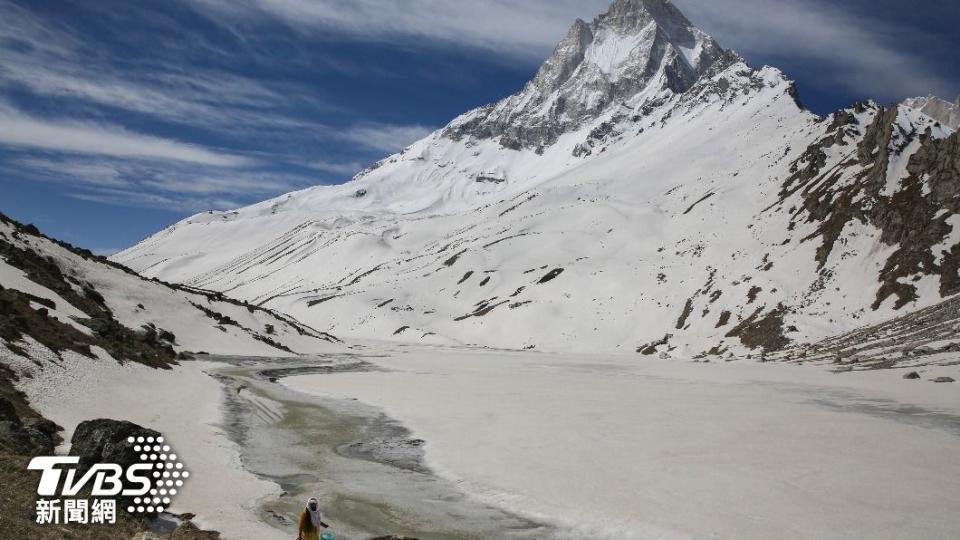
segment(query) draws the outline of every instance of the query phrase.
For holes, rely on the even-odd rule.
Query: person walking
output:
[[[320,536],[319,531],[321,527],[325,529],[330,526],[322,521],[319,506],[319,501],[316,497],[312,497],[307,500],[306,505],[299,518],[299,525],[298,540],[320,540]]]

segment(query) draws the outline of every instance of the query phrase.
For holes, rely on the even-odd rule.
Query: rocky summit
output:
[[[638,108],[686,91],[725,53],[711,37],[697,28],[668,0],[617,0],[608,11],[590,23],[577,20],[549,58],[522,91],[498,103],[472,111],[455,120],[444,132],[446,136],[456,139],[466,136],[498,138],[504,147],[541,149],[554,143],[561,134],[577,128],[612,107]]]

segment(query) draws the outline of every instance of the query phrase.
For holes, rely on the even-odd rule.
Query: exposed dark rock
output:
[[[725,337],[738,337],[743,344],[752,349],[761,348],[765,351],[775,351],[783,349],[790,344],[790,340],[784,336],[784,323],[783,319],[787,309],[781,305],[774,310],[762,315],[763,308],[759,308],[749,317],[736,326]]]
[[[656,354],[658,351],[658,347],[665,346],[669,343],[669,341],[673,336],[670,334],[666,334],[663,338],[657,341],[646,344],[641,346],[637,348],[637,352],[644,355],[650,356]]]
[[[228,316],[196,303],[191,302],[192,305],[203,312],[209,317],[217,322],[218,324],[226,326],[240,326],[238,322]]]
[[[563,268],[558,268],[553,270],[552,270],[547,274],[542,277],[538,282],[538,284],[543,284],[549,282],[553,280],[565,271]]]
[[[686,322],[693,310],[693,299],[688,299],[680,316],[674,327],[678,330],[682,330],[686,326]]]
[[[458,322],[473,317],[481,317],[485,316],[501,305],[507,304],[509,300],[505,300],[495,303],[481,302],[475,310],[474,312],[461,316],[455,318],[454,321]]]
[[[90,336],[73,327],[41,313],[30,306],[31,300],[20,292],[12,289],[2,289],[0,293],[0,338],[13,345],[27,334],[55,353],[70,350],[89,357],[93,357],[90,347],[96,345],[108,351],[114,358],[133,361],[156,367],[167,367],[174,359],[176,354],[169,344],[161,343],[142,332],[137,332],[125,327],[115,320],[109,312],[98,311],[98,317],[79,321],[92,329],[94,335]],[[0,249],[7,244],[0,242]]]
[[[944,377],[939,377],[932,379],[932,382],[937,383],[952,383],[956,381],[952,377],[942,376]]]
[[[317,305],[321,304],[342,296],[338,294],[331,295],[325,296],[315,300],[308,301],[307,306],[309,307],[313,307]]]
[[[0,448],[8,452],[19,455],[41,455],[36,450],[32,442],[30,435],[24,427],[19,423],[8,421],[0,421]]]
[[[902,379],[913,380],[917,380],[921,378],[921,376],[916,371],[905,374]]]
[[[685,215],[690,214],[694,210],[696,206],[714,196],[715,192],[710,192],[689,206],[683,213]]]
[[[465,249],[457,253],[452,256],[443,262],[444,266],[450,267],[454,265],[457,261],[467,250]]]
[[[0,397],[0,421],[7,421],[16,423],[17,424],[21,424],[20,419],[13,404],[7,399],[3,397]]]
[[[218,540],[222,537],[219,532],[202,530],[192,523],[192,521],[187,520],[176,528],[170,536],[170,540]]]
[[[481,183],[487,183],[500,184],[506,182],[506,177],[504,176],[492,173],[479,173],[476,178],[476,182]],[[518,144],[512,146],[508,146],[504,145],[505,148],[508,148],[518,150],[522,147]]]
[[[15,405],[6,398],[0,397],[0,449],[13,454],[27,456],[48,455],[52,454],[57,440],[57,432],[59,427],[51,421],[38,417],[21,418],[16,409]]]
[[[897,248],[889,257],[879,275],[880,284],[872,307],[877,310],[890,296],[896,296],[895,310],[917,299],[917,288],[907,280],[915,275],[934,275],[940,278],[940,295],[945,297],[960,291],[960,246],[953,246],[945,252],[939,265],[932,250],[951,232],[946,219],[960,211],[960,137],[956,132],[943,139],[935,139],[927,133],[906,130],[897,123],[899,107],[881,108],[871,104],[858,104],[853,110],[836,112],[827,136],[811,146],[792,166],[792,174],[782,185],[781,202],[798,193],[803,207],[794,214],[818,225],[816,231],[802,240],[820,240],[816,259],[821,268],[825,266],[846,225],[851,222],[870,224],[881,230],[881,242]],[[826,171],[826,155],[823,149],[836,144],[846,144],[846,139],[856,133],[854,112],[861,113],[872,109],[876,111],[872,122],[865,127],[854,157]],[[908,173],[891,196],[883,193],[887,186],[890,157],[899,155],[911,141],[919,141],[920,147],[909,159],[906,169]]]
[[[114,463],[126,467],[139,463],[139,452],[133,451],[136,444],[128,441],[128,437],[151,437],[155,439],[161,435],[157,432],[126,421],[120,421],[108,419],[98,419],[83,422],[78,425],[71,440],[70,455],[80,456],[80,469],[85,470],[97,463]]]

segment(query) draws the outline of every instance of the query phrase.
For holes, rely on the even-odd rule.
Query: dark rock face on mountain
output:
[[[851,220],[874,225],[881,231],[881,242],[898,248],[887,260],[880,274],[881,284],[873,305],[875,309],[892,296],[896,296],[895,307],[899,308],[917,299],[917,288],[906,279],[919,275],[939,276],[941,296],[947,297],[960,291],[960,246],[954,245],[938,259],[932,248],[945,240],[952,230],[946,219],[960,212],[960,137],[956,132],[942,139],[931,137],[931,127],[916,125],[902,118],[900,105],[887,108],[866,104],[835,114],[832,129],[794,164],[796,173],[785,181],[782,192],[783,200],[798,192],[803,202],[793,219],[819,224],[817,232],[807,239],[819,239],[822,243],[816,255],[822,269],[845,227]],[[826,168],[824,149],[835,145],[851,147],[851,156],[837,166]],[[906,159],[905,176],[892,185],[889,168],[892,159]],[[874,111],[873,122],[865,126],[858,126],[855,114]],[[903,151],[913,143],[920,146],[912,155],[902,156]]]
[[[698,29],[668,0],[616,0],[607,12],[590,23],[578,20],[523,91],[501,102],[466,114],[446,129],[445,135],[451,137],[500,138],[501,144],[508,148],[539,148],[553,144],[560,135],[570,129],[580,127],[585,121],[596,118],[614,104],[621,103],[633,110],[671,94],[681,94],[690,88],[724,52],[712,38]]]

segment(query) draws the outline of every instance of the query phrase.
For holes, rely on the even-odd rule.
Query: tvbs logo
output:
[[[27,469],[42,471],[37,490],[37,523],[64,524],[116,523],[117,498],[133,502],[125,509],[130,513],[159,513],[164,511],[190,474],[162,437],[129,437],[127,441],[139,455],[139,462],[125,466],[113,463],[96,463],[81,475],[78,470],[79,456],[42,456],[33,458]],[[92,499],[76,498],[81,492],[88,493]]]

